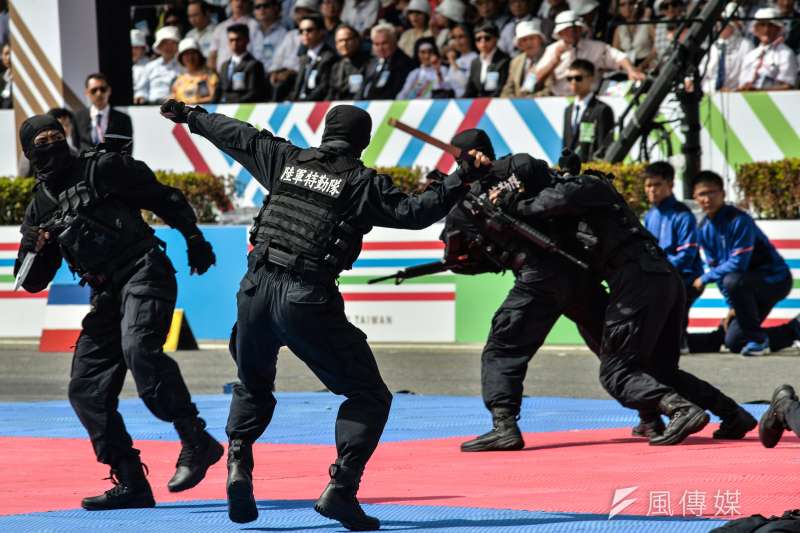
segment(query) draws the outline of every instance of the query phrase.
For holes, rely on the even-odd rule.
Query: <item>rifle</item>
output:
[[[400,270],[393,274],[368,280],[367,284],[373,284],[392,279],[394,279],[395,285],[400,285],[404,280],[427,275],[443,272],[457,266],[457,263],[449,263],[441,260],[433,262],[417,265]]]
[[[472,204],[474,210],[481,214],[488,222],[503,227],[507,227],[523,239],[549,252],[560,255],[581,268],[588,269],[588,265],[579,259],[558,247],[557,243],[545,234],[526,223],[504,212],[498,207],[491,203],[485,195],[478,196],[468,191],[465,198]],[[446,143],[419,130],[392,118],[388,120],[389,125],[393,126],[423,141],[433,145],[462,160],[468,160],[473,159],[465,151],[453,145]],[[391,279],[396,275],[377,279]],[[413,268],[418,268],[426,265],[421,265]],[[434,264],[428,264],[429,267]]]

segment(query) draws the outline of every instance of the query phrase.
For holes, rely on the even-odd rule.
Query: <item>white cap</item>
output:
[[[154,48],[157,51],[159,47],[164,40],[170,40],[175,41],[176,44],[180,42],[181,40],[180,30],[175,26],[164,26],[156,32]]]
[[[146,36],[145,32],[139,29],[130,29],[130,43],[132,47],[147,47]]]
[[[587,28],[581,17],[577,15],[571,10],[565,10],[558,14],[555,19],[555,24],[553,32],[553,38],[559,39],[558,35],[560,32],[573,26],[579,26],[585,31]]]
[[[595,0],[567,0],[571,11],[573,11],[576,15],[581,16],[587,15],[599,7],[599,3]]]
[[[293,13],[298,8],[308,9],[307,10],[315,12],[319,12],[319,0],[296,0],[296,1],[292,9]]]
[[[444,17],[457,23],[462,23],[465,21],[466,11],[466,7],[461,0],[443,0],[435,9],[436,13]]]
[[[521,21],[516,25],[514,41],[516,45],[520,39],[533,35],[537,35],[541,37],[543,41],[546,41],[546,37],[541,30],[541,25],[539,20],[527,20],[525,21]]]
[[[182,54],[187,51],[191,50],[195,50],[202,54],[199,47],[198,42],[193,38],[185,38],[180,41],[178,51],[178,57],[179,61]]]
[[[404,11],[406,13],[410,11],[414,11],[423,13],[430,16],[430,3],[426,0],[410,0],[410,1]]]
[[[742,8],[736,2],[732,2],[727,4],[722,16],[725,20],[731,17],[737,17],[741,18],[744,16]]]
[[[769,23],[776,26],[783,28],[783,25],[780,20],[770,20],[781,16],[777,9],[773,7],[764,7],[757,10],[754,15],[754,19],[757,21],[761,20]]]

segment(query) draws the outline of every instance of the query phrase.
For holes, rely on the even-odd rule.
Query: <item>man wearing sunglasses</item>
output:
[[[496,97],[500,95],[508,77],[509,69],[509,56],[498,48],[499,36],[499,30],[492,22],[486,21],[477,26],[475,30],[475,42],[480,56],[475,58],[471,64],[464,97],[468,98],[483,97]]]
[[[575,99],[565,110],[564,116],[563,147],[573,151],[585,162],[600,158],[613,138],[614,120],[614,114],[611,108],[596,97],[593,89],[595,77],[595,67],[591,62],[579,59],[572,63],[565,78]]]
[[[301,43],[305,49],[305,53],[300,56],[300,66],[293,94],[293,101],[320,101],[325,99],[330,87],[331,71],[338,58],[336,52],[329,46],[325,40],[326,33],[323,19],[321,15],[315,14],[304,17],[300,22],[298,29],[300,36]]]
[[[90,108],[81,110],[76,113],[76,121],[80,142],[80,151],[89,149],[103,142],[107,134],[114,134],[132,138],[133,134],[132,122],[128,115],[112,108],[109,103],[111,92],[111,87],[106,76],[101,73],[92,73],[87,78],[85,84],[85,94],[91,103]]]

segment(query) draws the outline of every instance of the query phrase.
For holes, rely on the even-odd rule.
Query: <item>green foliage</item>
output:
[[[791,158],[772,162],[757,162],[741,164],[737,168],[737,178],[736,185],[742,196],[746,207],[751,210],[758,218],[767,219],[795,219],[800,218],[800,158]]]
[[[593,169],[598,170],[604,173],[609,173],[614,175],[614,185],[637,215],[641,216],[649,207],[644,190],[643,172],[646,164],[642,163],[634,163],[630,164],[622,163],[616,163],[614,164],[602,161],[593,161],[584,165],[583,169],[588,170]]]
[[[394,184],[403,191],[408,193],[418,191],[424,183],[424,178],[427,173],[424,168],[418,167],[409,168],[407,167],[376,167],[377,173],[391,175]]]
[[[34,178],[18,178],[16,179],[0,177],[0,225],[20,225],[23,219],[26,207],[32,196],[33,187],[35,183]]]

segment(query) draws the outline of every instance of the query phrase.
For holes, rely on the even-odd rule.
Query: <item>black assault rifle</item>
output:
[[[404,280],[443,272],[459,265],[458,263],[449,263],[441,260],[433,262],[426,263],[410,267],[400,270],[393,274],[368,280],[367,284],[372,284],[393,279],[396,286],[400,285]]]

